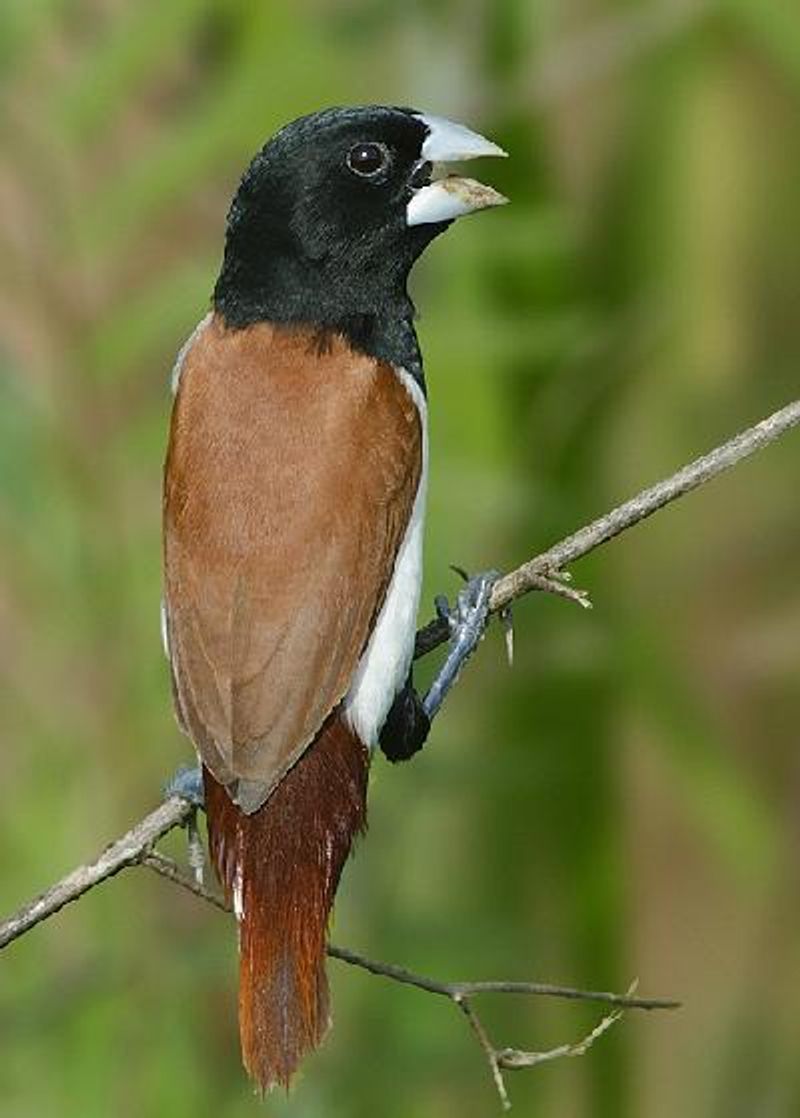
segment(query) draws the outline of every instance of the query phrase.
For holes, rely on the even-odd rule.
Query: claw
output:
[[[175,795],[199,808],[205,807],[202,772],[200,766],[181,766],[164,787],[164,795],[166,799]]]
[[[205,808],[204,789],[201,766],[187,766],[180,767],[164,787],[164,798],[176,796],[190,804],[194,808],[186,821],[188,844],[188,859],[195,881],[200,885],[204,885],[205,854],[197,823],[197,809]]]
[[[451,611],[447,599],[440,596],[435,603],[438,616],[448,621],[451,633],[449,653],[444,664],[423,701],[423,707],[430,720],[438,712],[446,695],[455,682],[464,664],[483,637],[488,619],[492,588],[499,577],[499,572],[492,570],[470,578],[458,594],[455,609]]]
[[[434,607],[438,618],[449,623],[451,622],[451,613],[448,598],[444,595],[437,595],[434,600]]]
[[[458,613],[458,624],[467,625],[474,623],[475,617],[482,617],[484,630],[492,588],[494,584],[500,576],[498,571],[492,570],[480,574],[468,579],[465,587],[459,592],[457,601]]]

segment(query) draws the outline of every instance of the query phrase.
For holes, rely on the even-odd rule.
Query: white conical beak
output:
[[[418,118],[429,130],[421,150],[421,157],[431,162],[458,162],[484,156],[506,157],[507,153],[496,144],[464,126],[441,117],[425,114],[418,114]]]
[[[407,205],[406,217],[408,226],[444,222],[483,209],[504,204],[509,200],[495,190],[472,179],[450,176],[417,189]],[[459,162],[483,156],[505,157],[507,153],[496,144],[462,125],[437,116],[418,114],[418,118],[426,125],[428,132],[421,149],[421,159],[433,163]]]

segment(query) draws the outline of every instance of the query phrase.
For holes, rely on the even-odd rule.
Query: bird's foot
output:
[[[199,766],[182,766],[165,785],[164,792],[165,798],[176,796],[192,805],[193,809],[186,821],[188,848],[188,861],[195,880],[199,885],[204,885],[205,852],[197,824],[197,809],[205,809],[205,802],[202,770]]]
[[[175,795],[198,808],[205,808],[205,803],[203,779],[201,767],[185,765],[180,767],[163,788],[165,800]]]
[[[456,681],[464,664],[482,639],[488,622],[492,589],[499,576],[499,572],[493,570],[468,578],[457,598],[455,608],[451,609],[445,596],[437,596],[435,603],[437,615],[448,623],[450,630],[449,652],[443,666],[423,700],[423,709],[431,721],[440,708],[447,694]]]

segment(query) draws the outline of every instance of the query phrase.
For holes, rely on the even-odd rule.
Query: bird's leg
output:
[[[499,577],[499,571],[488,571],[470,578],[458,595],[455,607],[452,611],[445,596],[438,596],[435,602],[437,614],[448,622],[450,629],[449,650],[445,662],[421,703],[430,721],[436,715],[449,691],[455,683],[464,664],[482,639],[488,620],[492,588]]]
[[[200,884],[204,884],[205,853],[197,825],[197,809],[205,809],[205,801],[202,768],[198,766],[182,766],[167,783],[164,788],[165,798],[176,796],[188,802],[194,808],[186,822],[188,846],[188,861],[196,881]]]
[[[482,638],[488,619],[492,587],[499,576],[492,570],[469,579],[457,598],[455,609],[451,611],[445,596],[436,597],[437,614],[447,621],[451,634],[448,655],[442,668],[424,698],[420,697],[414,686],[411,671],[402,691],[396,697],[379,737],[380,748],[391,762],[407,760],[422,748],[427,738],[433,718],[439,710],[447,694],[455,682],[463,665]]]

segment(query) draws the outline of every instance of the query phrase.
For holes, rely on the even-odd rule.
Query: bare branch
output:
[[[156,842],[174,828],[183,824],[195,808],[177,797],[171,797],[105,850],[95,862],[78,867],[16,913],[0,924],[0,950],[39,923],[53,915],[66,905],[126,867],[137,864]]]
[[[510,1110],[511,1104],[502,1071],[514,1071],[528,1069],[545,1062],[585,1055],[589,1048],[623,1016],[624,1010],[618,1009],[605,1016],[587,1035],[574,1044],[565,1044],[543,1051],[530,1051],[511,1048],[497,1049],[492,1042],[479,1016],[469,1001],[463,1000],[456,1002],[465,1015],[485,1055],[503,1110]]]
[[[497,1065],[504,1070],[520,1070],[530,1068],[542,1063],[565,1057],[584,1056],[595,1041],[623,1016],[624,1010],[616,1010],[603,1018],[591,1032],[575,1044],[564,1044],[548,1050],[537,1052],[507,1048],[495,1051]]]
[[[686,494],[712,480],[739,462],[767,446],[800,422],[800,399],[790,404],[654,485],[554,545],[498,580],[493,587],[490,609],[492,613],[499,612],[530,591],[542,589],[541,577],[552,580],[563,574],[564,568]],[[446,623],[436,618],[417,633],[415,657],[420,658],[447,641],[449,633]]]
[[[157,851],[152,850],[142,855],[141,864],[151,869],[159,875],[206,901],[223,912],[230,913],[232,909],[227,904],[224,899],[208,888],[194,876],[188,876],[176,862]]]
[[[514,981],[495,981],[447,982],[416,974],[395,964],[375,961],[344,947],[329,944],[327,950],[329,957],[372,974],[459,1002],[483,994],[509,994],[551,997],[561,999],[603,1003],[624,1009],[665,1010],[680,1008],[680,1002],[666,999],[650,999],[634,996],[633,987],[625,994],[586,990],[555,984]],[[140,858],[141,863],[167,879],[225,912],[231,913],[231,908],[223,899],[183,871],[176,862],[156,851],[147,851]]]
[[[480,1018],[467,998],[456,998],[456,1003],[466,1017],[486,1058],[503,1110],[510,1110],[511,1104],[498,1059],[498,1052],[491,1041],[485,1028]]]
[[[626,994],[583,990],[570,987],[545,983],[508,981],[445,982],[416,974],[396,965],[369,960],[347,949],[331,945],[328,952],[330,956],[396,982],[413,986],[427,992],[447,997],[454,1001],[460,1001],[484,994],[510,994],[551,997],[561,999],[604,1003],[625,1009],[662,1010],[680,1008],[680,1002],[666,999],[648,999]]]

